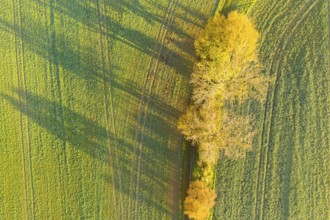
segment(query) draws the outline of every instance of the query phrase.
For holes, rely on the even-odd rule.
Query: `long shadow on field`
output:
[[[98,26],[100,21],[102,25],[105,20],[112,17],[110,15],[121,17],[125,14],[132,14],[143,19],[151,25],[154,25],[162,22],[162,15],[158,12],[165,12],[169,10],[170,4],[164,5],[157,3],[157,1],[144,1],[142,5],[138,0],[85,0],[59,1],[51,0],[47,2],[39,0],[33,0],[36,2],[47,7],[50,7],[63,15],[69,16],[78,22],[88,26],[95,31],[99,31]],[[178,1],[175,5],[176,8],[184,11],[186,13],[181,13],[174,16],[181,22],[189,23],[199,27],[203,27],[200,21],[204,21],[208,18],[199,11],[189,8]],[[191,36],[185,31],[174,26],[170,29],[178,34],[190,38]],[[174,1],[169,0],[168,2],[172,4]],[[100,18],[97,16],[100,15]]]
[[[102,127],[92,120],[84,116],[77,113],[70,109],[59,104],[54,101],[51,101],[36,95],[30,92],[25,93],[16,89],[13,92],[18,96],[26,98],[28,104],[26,108],[22,100],[0,93],[0,97],[5,99],[16,109],[21,112],[34,122],[45,129],[57,138],[63,141],[63,147],[66,147],[68,142],[77,149],[100,161],[108,163],[109,157],[109,152],[106,142],[110,135],[105,128]]]
[[[116,75],[110,79],[109,72],[117,68],[115,61],[105,68],[100,57],[100,45],[88,45],[89,38],[83,39],[85,44],[77,42],[79,38],[78,34],[70,30],[71,26],[88,29],[102,37],[103,47],[109,41],[108,51],[102,51],[105,58],[107,53],[112,54],[113,45],[120,43],[152,56],[174,69],[179,73],[187,75],[190,71],[192,65],[191,61],[176,51],[191,56],[193,52],[193,37],[177,27],[176,22],[184,22],[192,24],[191,26],[200,26],[200,20],[206,20],[203,15],[178,3],[176,7],[185,13],[175,14],[173,23],[168,27],[168,34],[164,37],[164,41],[156,40],[156,36],[149,36],[141,29],[131,28],[129,23],[119,20],[123,15],[130,13],[142,18],[150,27],[161,26],[163,19],[159,12],[165,12],[166,8],[155,1],[149,1],[149,8],[158,9],[158,14],[140,4],[138,0],[132,1],[125,0],[119,1],[106,0],[58,1],[53,0],[47,1],[33,0],[44,7],[43,16],[46,20],[37,22],[23,12],[23,30],[18,21],[16,24],[3,19],[0,14],[0,30],[17,36],[18,48],[24,43],[24,48],[40,56],[50,63],[45,65],[49,73],[59,80],[62,76],[68,78],[73,74],[86,80],[86,84],[92,81],[103,81],[104,71],[106,76],[105,80],[111,84],[115,90],[129,94],[140,100],[143,92],[143,88],[138,88],[135,82],[123,79]],[[151,207],[156,207],[166,213],[172,212],[164,209],[168,203],[164,197],[160,199],[158,195],[166,195],[168,187],[175,181],[168,177],[170,173],[176,172],[175,168],[179,152],[172,149],[173,144],[168,141],[178,142],[175,132],[175,122],[181,113],[178,109],[163,101],[163,98],[155,94],[151,94],[148,113],[145,126],[143,142],[134,145],[142,144],[143,148],[142,153],[140,191],[138,199]],[[10,96],[0,93],[0,97],[5,99],[34,122],[62,141],[64,147],[71,146],[104,163],[110,163],[110,153],[106,143],[109,141],[113,143],[116,138],[103,127],[91,119],[72,110],[55,101],[49,100],[30,92],[25,93],[14,89],[15,96]],[[133,144],[126,140],[118,139],[118,152],[119,162],[114,164],[115,175],[122,175],[122,184],[121,191],[130,197],[131,169],[130,171],[131,159],[125,156],[132,154]],[[27,98],[28,108],[23,107],[21,101],[14,97],[19,95]],[[120,180],[116,178],[115,189],[119,191]],[[92,88],[94,93],[104,92],[99,88]],[[105,181],[112,181],[110,176],[104,175]],[[174,88],[169,88],[168,94],[174,93]],[[177,36],[186,40],[180,41],[175,40]],[[136,112],[132,112],[132,117],[136,118]],[[68,72],[59,71],[60,67]],[[28,0],[25,4],[32,4]],[[65,86],[77,86],[69,84]],[[120,108],[115,106],[116,111]],[[105,11],[105,4],[108,11]],[[136,175],[134,179],[136,185]],[[132,127],[136,127],[135,123]]]
[[[102,66],[100,59],[100,45],[89,46],[83,45],[76,41],[72,41],[72,35],[77,35],[69,30],[70,26],[76,26],[81,23],[92,31],[99,33],[103,38],[103,46],[109,40],[108,51],[103,51],[105,57],[108,52],[112,57],[111,51],[113,46],[117,42],[123,43],[142,52],[154,57],[165,64],[177,70],[177,72],[185,75],[190,72],[192,65],[191,61],[186,57],[193,54],[193,40],[192,36],[177,28],[174,22],[168,26],[169,30],[163,40],[155,40],[156,36],[150,36],[144,33],[139,29],[134,29],[122,24],[111,17],[114,12],[123,13],[127,13],[131,12],[145,19],[150,23],[154,23],[160,25],[163,21],[163,17],[153,13],[143,7],[138,2],[114,1],[105,1],[108,11],[98,9],[102,3],[97,3],[91,0],[79,1],[65,1],[56,2],[52,0],[46,3],[38,0],[34,0],[44,7],[44,21],[34,21],[30,15],[21,14],[24,22],[22,28],[17,20],[16,23],[10,22],[0,17],[0,29],[14,35],[23,42],[25,48],[41,56],[52,63],[76,74],[86,79],[98,78],[99,79],[103,77],[103,72],[107,72],[107,68],[115,69],[117,66],[106,67]],[[196,12],[178,3],[177,7],[186,11],[186,14],[193,15],[197,21],[189,21],[189,16],[185,17],[179,14],[174,16],[180,22],[196,22],[195,26],[201,22],[197,22],[205,19],[202,14]],[[166,11],[165,7],[153,2],[149,2],[151,6],[157,8],[162,11]],[[176,41],[177,37],[173,37],[173,33],[185,40]],[[57,31],[60,23],[66,24],[61,27],[61,32]],[[68,30],[67,34],[65,31],[66,27]]]
[[[162,97],[160,97],[156,94],[152,93],[150,97],[150,101],[149,106],[161,113],[165,116],[169,117],[173,120],[176,121],[178,118],[182,113],[183,112],[176,108],[169,104],[165,103]],[[119,77],[116,77],[112,79],[112,86],[117,89],[123,91],[128,94],[136,98],[141,99],[143,92],[134,82],[128,79],[124,79]],[[168,93],[172,93],[175,88],[170,87],[172,88],[168,88]],[[185,99],[188,97],[180,97],[179,98]]]
[[[137,2],[133,3],[126,1],[110,1],[100,2],[88,0],[82,1],[60,1],[55,4],[54,0],[47,3],[36,0],[34,0],[45,7],[45,17],[49,17],[51,26],[59,22],[74,26],[81,23],[92,31],[100,34],[103,38],[103,45],[106,41],[110,41],[109,50],[117,42],[123,43],[130,47],[138,50],[151,56],[155,56],[156,59],[175,69],[180,73],[188,72],[191,68],[191,61],[184,55],[179,54],[178,51],[191,55],[193,51],[192,46],[193,38],[183,30],[179,29],[177,25],[173,22],[172,23],[161,16],[146,9]],[[123,13],[132,13],[137,16],[142,17],[149,25],[139,29],[129,28],[129,24],[122,24],[118,21]],[[164,38],[156,40],[156,36],[149,36],[143,32],[143,28],[153,28],[162,24],[168,24],[168,31]],[[177,7],[181,7],[188,14],[195,15],[196,21],[191,21],[187,18],[175,14],[175,18],[180,22],[190,22],[197,26],[203,15],[178,4]],[[33,24],[29,24],[29,30],[24,30],[24,35],[30,35],[28,32],[31,30],[31,35],[30,39],[37,41],[39,38],[35,36],[35,32],[41,27],[39,25],[35,31]],[[53,26],[52,34],[54,35],[52,43],[59,46],[62,44],[55,42],[64,37],[60,37]],[[150,7],[156,8],[164,13],[166,9],[165,7],[150,1]],[[173,33],[185,40],[179,42],[172,37]],[[58,51],[71,54],[72,51],[54,47]],[[35,42],[32,41],[33,45],[32,49],[40,47],[40,42]],[[41,51],[46,51],[50,48],[45,47],[41,47]],[[174,45],[170,48],[167,44]],[[113,14],[119,13],[118,17]],[[76,70],[75,73],[80,74]]]
[[[62,142],[63,151],[72,146],[76,150],[84,152],[87,155],[97,160],[107,164],[112,164],[115,173],[111,174],[116,177],[114,183],[111,175],[103,174],[101,178],[110,183],[115,185],[117,191],[126,195],[136,202],[135,191],[131,191],[130,185],[131,179],[131,170],[127,166],[132,161],[126,156],[132,154],[132,145],[121,139],[117,139],[117,147],[115,143],[115,137],[103,127],[91,119],[74,111],[73,110],[58,103],[44,98],[31,92],[25,92],[17,89],[13,89],[14,96],[10,96],[0,92],[0,98],[7,100],[14,108],[25,115],[32,121],[44,129]],[[141,169],[141,180],[139,185],[140,191],[138,198],[139,201],[164,213],[171,213],[162,205],[167,202],[165,197],[163,203],[159,202],[158,195],[161,191],[164,196],[168,182],[163,178],[169,175],[165,173],[173,172],[173,151],[169,148],[162,147],[166,141],[173,128],[160,117],[149,113],[148,117],[151,123],[147,123],[143,147]],[[137,182],[136,170],[133,174],[133,185],[136,186]],[[155,191],[150,193],[151,188]],[[25,106],[25,97],[27,104]],[[110,143],[111,149],[108,148]],[[161,135],[162,131],[165,135]]]
[[[71,41],[70,37],[64,34],[60,34],[56,29],[57,27],[55,23],[59,22],[73,22],[72,26],[85,20],[84,25],[88,25],[94,31],[99,33],[103,38],[102,44],[105,45],[106,41],[110,41],[109,51],[103,51],[104,55],[111,52],[112,45],[116,42],[120,42],[156,58],[156,59],[177,70],[178,73],[184,73],[188,72],[192,65],[190,61],[165,45],[166,42],[172,42],[189,54],[192,52],[192,39],[181,42],[174,42],[170,32],[165,37],[163,42],[156,41],[155,38],[147,35],[138,30],[127,28],[116,22],[106,15],[102,24],[101,22],[102,30],[100,30],[97,18],[98,11],[92,7],[88,8],[85,6],[78,11],[79,7],[61,9],[60,5],[54,6],[48,5],[50,12],[44,16],[49,18],[46,26],[40,25],[32,20],[27,20],[23,31],[19,25],[0,18],[0,29],[8,33],[16,35],[18,39],[23,39],[23,43],[26,49],[30,50],[48,60],[55,65],[61,66],[65,69],[74,73],[84,78],[90,79],[93,77],[101,78],[103,69],[100,59],[99,45],[88,47],[82,45],[78,42]],[[65,13],[63,18],[59,19],[54,16],[57,12]],[[75,20],[67,21],[67,16],[72,16]],[[61,7],[72,7],[70,3]],[[106,31],[103,26],[108,26]]]
[[[93,79],[100,79],[102,76],[102,69],[101,64],[97,57],[99,57],[95,48],[88,48],[81,45],[73,45],[66,36],[56,35],[52,26],[47,27],[43,29],[32,24],[30,25],[29,29],[24,29],[24,32],[16,25],[4,20],[0,16],[0,28],[6,32],[15,34],[18,39],[23,38],[22,44],[24,45],[24,48],[32,51],[49,61],[56,69],[62,67],[66,70],[76,74],[88,80]]]
[[[110,7],[112,10],[116,11],[121,14],[126,13],[132,13],[140,17],[141,17],[149,23],[153,24],[162,22],[162,17],[158,15],[147,10],[144,5],[139,2],[139,0],[127,1],[120,1],[109,1],[105,2],[105,5]],[[182,10],[186,13],[182,14],[177,14],[176,17],[181,22],[189,23],[198,27],[202,27],[199,21],[204,21],[208,18],[199,11],[189,8],[178,1],[176,4],[177,8]],[[148,1],[147,4],[148,7],[157,9],[161,11],[166,11],[167,7],[158,3],[155,1]],[[170,28],[176,33],[180,35],[183,35],[190,38],[189,34],[186,33],[185,30],[178,29],[178,28],[174,26]]]

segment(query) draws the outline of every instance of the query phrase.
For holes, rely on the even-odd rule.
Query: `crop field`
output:
[[[119,1],[107,0],[2,0],[0,10],[0,140],[1,151],[0,162],[0,219],[169,219],[183,217],[181,201],[186,183],[179,182],[188,178],[185,148],[182,148],[182,138],[176,129],[176,121],[187,103],[189,91],[188,78],[193,63],[193,38],[203,26],[206,20],[217,9],[218,1],[178,0],[123,0]]]
[[[256,22],[257,28],[261,34],[260,51],[260,57],[265,69],[263,73],[275,76],[275,84],[269,88],[265,104],[259,105],[252,101],[242,108],[242,113],[253,112],[256,118],[256,127],[259,132],[254,145],[254,149],[242,160],[236,160],[221,158],[217,167],[217,204],[213,214],[215,219],[329,219],[330,167],[330,120],[329,79],[330,19],[329,2],[325,0],[257,0],[249,12]]]

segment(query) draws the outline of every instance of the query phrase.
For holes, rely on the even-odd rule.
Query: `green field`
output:
[[[180,186],[180,179],[187,179],[185,169],[187,165],[185,153],[182,148],[182,136],[176,131],[176,122],[188,100],[188,77],[191,70],[193,58],[193,40],[195,35],[203,26],[206,20],[216,9],[218,1],[203,2],[196,0],[142,0],[138,1],[124,0],[119,1],[107,0],[2,0],[0,10],[0,142],[1,146],[0,167],[0,219],[171,219],[183,216],[180,203],[185,187],[185,180]]]
[[[256,129],[260,130],[254,145],[254,149],[244,160],[234,160],[221,158],[217,167],[217,180],[216,184],[218,195],[217,203],[214,213],[214,219],[316,219],[325,220],[330,218],[329,206],[330,181],[329,177],[330,169],[330,124],[329,117],[330,113],[329,86],[329,23],[329,3],[324,0],[280,0],[276,1],[266,0],[257,0],[249,13],[255,19],[257,27],[261,34],[260,49],[260,57],[265,69],[264,73],[275,76],[275,84],[269,88],[265,105],[261,105],[251,102],[242,108],[242,112],[253,112],[257,119]]]
[[[220,159],[216,172],[217,203],[212,219],[329,219],[330,167],[329,42],[330,8],[327,0],[219,0],[203,1],[189,0],[1,0],[0,7],[0,145],[0,219],[183,219],[182,204],[191,170],[190,160],[195,158],[194,151],[188,150],[176,128],[177,119],[182,113],[189,100],[189,89],[188,82],[194,59],[193,40],[215,10],[232,5],[253,17],[261,34],[260,57],[265,69],[264,73],[276,77],[275,84],[269,88],[265,104],[250,102],[241,108],[243,113],[252,112],[256,116],[259,133],[255,141],[254,148],[243,160]]]

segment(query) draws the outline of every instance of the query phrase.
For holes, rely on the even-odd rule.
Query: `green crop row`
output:
[[[328,8],[325,1],[260,1],[254,5],[251,13],[255,20],[261,34],[260,57],[264,65],[264,73],[274,75],[276,79],[275,84],[269,90],[265,105],[258,105],[251,102],[241,111],[252,111],[256,116],[256,126],[260,132],[255,141],[254,150],[242,161],[222,158],[219,163],[217,169],[218,204],[214,213],[215,219],[327,219],[329,215],[329,180],[328,176],[329,170],[329,90],[328,79],[329,75],[328,56],[329,51],[328,14]]]
[[[188,76],[191,71],[193,58],[193,39],[215,8],[215,2],[203,3],[197,0],[187,1],[174,0],[164,1],[107,1],[75,0],[71,1],[19,0],[1,1],[0,26],[0,120],[0,144],[2,148],[0,159],[0,218],[7,219],[148,219],[159,219],[184,218],[180,204],[186,185],[178,182],[187,177],[185,158],[190,154],[182,145],[182,138],[175,127],[177,119],[185,107],[188,99]]]

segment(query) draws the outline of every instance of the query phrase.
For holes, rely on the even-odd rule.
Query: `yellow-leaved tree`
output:
[[[244,152],[251,149],[253,137],[255,133],[252,128],[252,118],[249,116],[236,116],[232,111],[228,112],[224,107],[226,102],[236,102],[241,103],[251,98],[260,101],[264,100],[268,87],[268,83],[273,82],[271,78],[260,74],[261,65],[259,64],[257,50],[257,45],[259,34],[251,20],[246,15],[235,12],[228,13],[228,18],[218,13],[212,18],[208,22],[205,28],[195,42],[196,54],[199,58],[191,77],[192,91],[192,101],[191,105],[183,116],[179,120],[178,126],[187,139],[199,147],[199,159],[203,162],[215,164],[219,155],[219,151],[223,151],[225,155],[233,157],[239,157],[244,156]]]
[[[214,17],[209,20],[205,28],[195,42],[196,54],[199,58],[195,65],[191,76],[192,94],[191,104],[179,120],[178,127],[188,140],[194,145],[198,147],[198,162],[197,166],[198,174],[194,181],[190,185],[187,198],[184,203],[184,212],[192,219],[206,219],[211,209],[214,205],[215,193],[210,187],[214,177],[212,170],[218,159],[220,152],[229,157],[236,158],[242,157],[251,149],[255,132],[253,128],[253,117],[248,115],[237,115],[229,106],[251,99],[261,101],[265,98],[268,86],[273,80],[269,77],[260,74],[261,66],[258,61],[257,44],[259,35],[254,25],[247,16],[234,11],[225,16],[217,13]]]
[[[218,13],[209,21],[204,30],[196,40],[195,43],[196,54],[200,59],[196,66],[192,76],[191,82],[194,88],[193,96],[193,100],[199,103],[207,98],[216,94],[221,95],[224,99],[232,101],[236,100],[241,102],[251,98],[259,100],[263,100],[267,87],[267,83],[273,81],[269,78],[260,74],[260,65],[258,59],[258,55],[256,51],[259,34],[251,20],[245,15],[234,11],[226,17]],[[203,96],[207,93],[209,95]]]
[[[235,11],[230,13],[227,18],[223,14],[216,13],[214,17],[209,20],[204,30],[195,42],[196,54],[198,56],[203,60],[216,61],[225,61],[230,62],[236,60],[240,63],[244,63],[253,60],[257,60],[257,55],[255,50],[258,42],[259,34],[251,20],[245,15]]]
[[[213,207],[215,203],[216,194],[214,190],[210,189],[203,181],[193,181],[195,182],[191,182],[188,191],[188,195],[185,200],[184,203],[184,210],[185,214],[187,214],[190,219],[201,220],[206,220],[210,213],[210,211]]]

